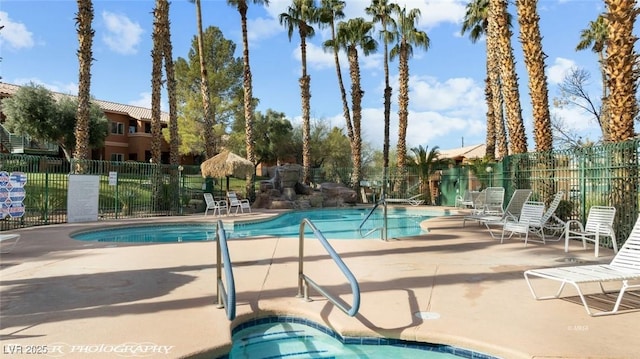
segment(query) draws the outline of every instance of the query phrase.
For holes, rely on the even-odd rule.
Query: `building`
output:
[[[93,101],[100,106],[109,122],[108,126],[109,132],[105,140],[104,147],[92,151],[92,159],[96,160],[119,161],[129,161],[148,162],[151,158],[151,109],[135,106],[94,99]],[[2,125],[5,119],[0,106],[0,152],[7,153],[15,153],[39,155],[61,156],[58,146],[54,144],[43,144],[31,141],[26,138],[9,133]],[[11,96],[22,87],[21,86],[0,82],[0,100]],[[169,144],[162,138],[161,143],[161,163],[169,163]],[[167,128],[169,121],[169,113],[161,112],[161,128]],[[193,158],[189,157],[180,158],[183,164],[193,164]],[[76,96],[53,92],[53,96],[57,99],[66,96],[74,97]]]

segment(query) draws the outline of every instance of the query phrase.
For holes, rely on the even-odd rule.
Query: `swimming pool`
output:
[[[298,237],[300,221],[308,217],[327,239],[360,239],[372,229],[382,227],[383,218],[381,209],[376,210],[363,226],[362,231],[358,229],[362,221],[371,209],[367,208],[342,208],[338,209],[326,209],[306,210],[287,212],[270,219],[259,221],[237,222],[232,225],[224,223],[229,239],[262,236],[289,237]],[[215,222],[204,224],[193,223],[185,224],[162,224],[131,226],[108,229],[86,231],[72,234],[72,238],[84,241],[115,242],[149,242],[158,243],[206,241],[215,239]],[[389,208],[387,218],[388,238],[399,238],[417,235],[425,233],[420,226],[421,221],[446,214],[441,211],[433,211],[403,208]],[[380,231],[374,231],[365,238],[380,238]]]
[[[441,359],[467,358],[492,359],[496,358],[485,354],[447,345],[434,344],[383,338],[342,337],[331,329],[302,318],[286,316],[277,316],[258,319],[243,323],[234,329],[232,335],[233,344],[229,353],[217,359],[242,359],[279,358],[333,358],[408,359],[412,358]]]

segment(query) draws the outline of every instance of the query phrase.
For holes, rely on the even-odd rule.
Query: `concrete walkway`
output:
[[[38,357],[93,358],[144,357],[150,358],[215,357],[229,351],[231,327],[248,320],[269,315],[293,315],[303,317],[332,328],[343,335],[379,336],[453,345],[504,358],[637,358],[640,321],[640,302],[630,303],[632,309],[617,315],[590,318],[575,297],[559,300],[537,301],[532,298],[522,273],[529,268],[571,264],[568,260],[595,264],[592,248],[584,252],[579,244],[573,242],[569,254],[563,253],[563,242],[531,243],[525,248],[521,240],[512,239],[503,244],[491,238],[485,229],[474,224],[463,227],[459,216],[443,217],[424,222],[430,234],[386,242],[375,240],[336,240],[332,244],[359,281],[362,294],[359,315],[350,318],[311,289],[312,303],[297,299],[298,240],[269,237],[229,241],[237,292],[237,318],[231,323],[226,319],[225,310],[215,307],[216,242],[157,244],[90,243],[72,240],[68,234],[81,229],[98,228],[125,223],[212,222],[212,215],[58,225],[20,230],[21,240],[11,253],[0,256],[0,358],[33,358]],[[351,304],[350,287],[317,241],[305,241],[305,273]],[[271,213],[225,217],[225,222],[271,215]],[[613,256],[610,250],[602,250],[597,262],[609,262]],[[556,290],[555,283],[539,282],[539,289]],[[576,292],[568,287],[565,295],[574,296]],[[427,314],[425,320],[415,313]]]

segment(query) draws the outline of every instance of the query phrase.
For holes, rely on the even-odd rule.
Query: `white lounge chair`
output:
[[[236,193],[232,191],[227,192],[227,194],[229,202],[229,213],[234,207],[236,215],[239,211],[244,214],[246,209],[250,214],[251,212],[251,208],[249,200],[245,199],[242,199],[242,200],[238,198]]]
[[[496,214],[482,214],[466,216],[463,220],[463,227],[466,220],[475,220],[485,225],[493,237],[495,237],[491,229],[490,225],[502,225],[507,221],[517,221],[520,215],[524,203],[527,202],[532,193],[532,189],[516,189],[512,195],[510,200],[505,208],[504,212],[500,215]]]
[[[206,216],[209,210],[212,210],[212,214],[219,216],[224,212],[228,215],[229,211],[226,201],[215,201],[211,193],[204,193],[203,195],[206,203],[206,207],[204,215]]]
[[[502,217],[504,213],[503,205],[504,201],[504,187],[489,187],[480,192],[480,193],[475,200],[470,215],[463,217],[463,228],[465,225],[467,220],[472,220],[479,221],[479,217],[494,216]]]
[[[582,302],[589,316],[599,316],[617,313],[620,308],[623,296],[628,289],[640,288],[640,263],[640,218],[639,218],[627,240],[609,264],[602,264],[536,269],[528,270],[524,272],[525,279],[534,298],[539,300],[559,298],[565,285],[569,284],[575,287]],[[587,283],[598,283],[603,294],[615,293],[616,291],[606,291],[602,285],[606,282],[619,282],[623,285],[619,291],[612,310],[606,311],[593,312],[590,308],[580,286]],[[530,277],[537,277],[561,282],[559,289],[555,295],[541,297],[537,295],[532,286]],[[632,280],[636,284],[629,284]]]
[[[408,198],[387,198],[384,200],[388,203],[392,203],[409,204],[413,206],[417,206],[423,204],[425,200],[420,200],[419,198],[423,196],[423,194],[419,194]]]
[[[11,252],[16,245],[20,239],[20,234],[14,233],[8,233],[4,234],[0,234],[0,241],[1,247],[0,253],[4,254],[9,253]]]
[[[514,234],[525,235],[524,241],[526,247],[530,232],[531,233],[540,234],[539,231],[544,213],[545,206],[543,202],[537,202],[529,201],[524,203],[518,221],[505,221],[503,224],[503,228],[501,238],[501,243],[503,243],[506,233],[509,233],[509,238],[513,236]],[[541,231],[542,240],[544,243],[544,231]]]
[[[477,198],[480,193],[480,191],[465,191],[464,196],[459,196],[461,195],[456,196],[456,200],[455,207],[460,208],[466,208],[473,207],[475,199]]]
[[[568,252],[569,240],[573,238],[578,238],[582,240],[583,248],[586,249],[586,240],[594,242],[595,248],[595,257],[599,256],[599,240],[601,236],[609,236],[612,241],[614,253],[618,251],[615,232],[613,228],[613,224],[617,208],[605,206],[592,206],[589,210],[586,223],[583,227],[581,222],[577,220],[570,220],[565,223],[565,252]],[[578,226],[578,229],[571,229],[572,225]]]
[[[562,239],[562,235],[556,239],[548,238],[544,232],[550,230],[555,231],[559,228],[557,222],[564,226],[564,222],[554,215],[564,195],[563,191],[558,191],[554,196],[554,198],[544,212],[538,224],[532,221],[528,227],[528,231],[537,235],[540,239],[539,241],[546,245],[546,240],[558,241]],[[525,247],[529,238],[527,235],[525,238]],[[518,228],[515,233],[524,233],[517,230],[521,230],[522,229]]]

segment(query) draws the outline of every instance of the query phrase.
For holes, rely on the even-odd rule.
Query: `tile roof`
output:
[[[439,150],[440,154],[439,158],[445,158],[458,159],[460,160],[465,159],[469,159],[484,158],[486,151],[486,144],[479,144],[457,148],[445,150]]]
[[[121,104],[113,102],[94,99],[92,100],[99,105],[103,111],[107,112],[125,114],[135,119],[149,121],[151,120],[151,109],[137,106]],[[22,86],[0,82],[0,95],[11,96]],[[58,99],[64,96],[73,97],[78,97],[76,96],[52,91],[54,98]],[[169,121],[169,114],[166,112],[161,112],[161,122],[168,123]]]

